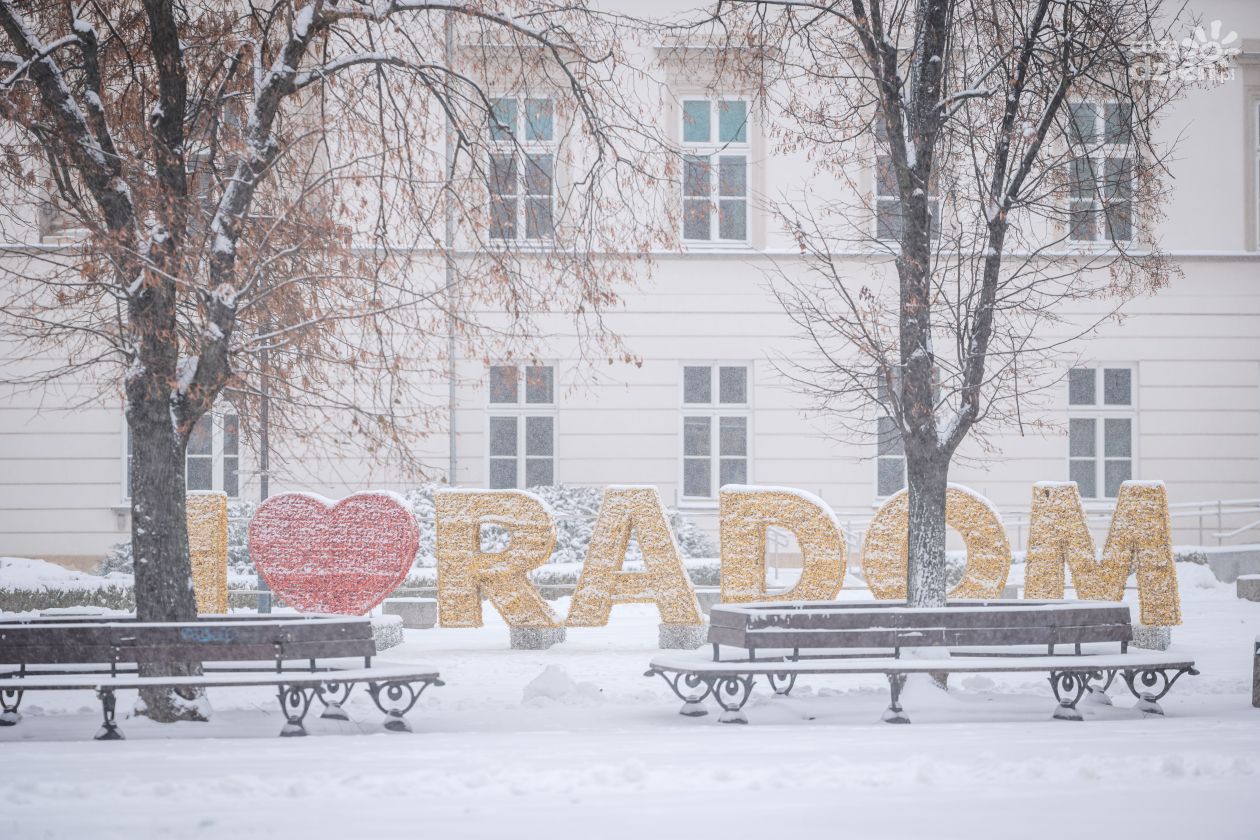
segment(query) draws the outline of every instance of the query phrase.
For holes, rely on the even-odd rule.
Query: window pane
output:
[[[709,142],[711,136],[710,115],[710,103],[706,101],[692,101],[683,102],[683,142]]]
[[[743,366],[721,366],[719,370],[719,402],[725,404],[742,404],[747,403],[747,368]]]
[[[711,470],[709,458],[685,458],[684,463],[684,482],[683,495],[693,497],[711,497]]]
[[[710,219],[711,203],[707,200],[684,200],[684,238],[691,240],[711,240]]]
[[[892,165],[892,160],[890,156],[882,155],[877,157],[876,174],[876,189],[877,195],[895,197],[899,196],[899,191]]]
[[[744,197],[747,193],[747,160],[745,156],[720,155],[719,160],[719,195],[731,197]]]
[[[516,235],[516,199],[492,198],[490,209],[490,237],[500,239],[514,239]]]
[[[726,143],[747,143],[747,103],[743,101],[720,101],[717,105],[719,120],[719,142]]]
[[[709,158],[701,156],[687,155],[684,159],[684,179],[683,192],[684,196],[697,197],[708,197],[711,193],[711,168]]]
[[[1131,140],[1132,110],[1131,103],[1109,102],[1104,107],[1104,115],[1106,138],[1107,143],[1128,144]]]
[[[1070,208],[1069,223],[1069,239],[1076,241],[1095,241],[1099,238],[1097,220],[1097,210],[1092,202],[1074,202]]]
[[[1114,457],[1130,457],[1132,453],[1131,441],[1132,435],[1132,421],[1127,418],[1106,418],[1104,422],[1104,455],[1109,458]]]
[[[1084,498],[1097,498],[1096,485],[1096,462],[1092,460],[1071,460],[1069,479],[1077,484],[1080,494]]]
[[[548,99],[527,99],[525,103],[525,137],[527,141],[552,141],[554,132],[554,109],[553,102]]]
[[[894,420],[890,417],[880,417],[877,421],[877,455],[883,455],[904,456],[904,449],[902,438]]]
[[[1127,158],[1107,158],[1104,163],[1104,175],[1103,184],[1104,196],[1125,199],[1132,197],[1133,173],[1133,162]]]
[[[190,434],[186,451],[187,455],[212,455],[213,417],[209,412],[201,416],[195,424]]]
[[[708,404],[712,402],[711,384],[711,368],[707,366],[685,366],[684,371],[684,402],[695,404]]]
[[[489,452],[490,456],[515,456],[517,452],[517,418],[513,416],[494,416],[489,419],[489,431],[490,435]]]
[[[1069,457],[1094,457],[1096,453],[1095,420],[1091,418],[1074,418],[1069,420]]]
[[[238,457],[225,457],[223,460],[223,490],[228,496],[233,497],[239,496],[239,480]]]
[[[227,414],[222,415],[223,425],[223,454],[226,456],[234,456],[239,454],[239,417],[235,414]]]
[[[530,239],[541,239],[551,237],[554,233],[554,222],[552,214],[552,202],[550,198],[526,198],[525,203],[526,225],[525,238]]]
[[[1078,102],[1071,105],[1073,132],[1076,138],[1083,143],[1091,144],[1098,140],[1097,122],[1097,109],[1094,104]]]
[[[490,458],[489,481],[489,489],[511,489],[517,486],[516,476],[517,470],[516,460],[512,458]]]
[[[719,455],[724,456],[747,456],[747,417],[720,417],[719,422]]]
[[[746,200],[722,200],[719,206],[719,238],[729,240],[746,240]]]
[[[490,155],[489,187],[491,195],[504,196],[514,196],[517,191],[517,174],[516,157],[510,154],[504,155]]]
[[[1104,461],[1104,495],[1108,498],[1113,498],[1117,496],[1121,485],[1124,481],[1130,480],[1132,463],[1130,459],[1114,460],[1109,460]]]
[[[525,366],[525,402],[531,404],[549,404],[554,402],[554,366]]]
[[[743,458],[721,458],[719,465],[719,486],[731,484],[747,484],[747,461]]]
[[[552,154],[532,154],[527,156],[524,175],[524,193],[528,195],[541,196],[552,196],[553,168],[554,163]]]
[[[899,200],[880,199],[877,204],[877,238],[893,240],[898,239],[902,232],[902,219]]]
[[[525,456],[554,456],[554,418],[549,416],[531,416],[525,418],[526,429]]]
[[[525,469],[525,487],[549,486],[554,484],[554,462],[552,458],[527,458]]]
[[[883,457],[878,459],[877,492],[879,496],[889,496],[904,488],[904,459],[895,457],[891,458]]]
[[[1131,370],[1126,368],[1109,368],[1104,370],[1104,402],[1108,405],[1130,405],[1132,400],[1131,387]]]
[[[1072,160],[1069,170],[1069,187],[1071,197],[1075,199],[1092,199],[1096,194],[1096,182],[1093,163],[1088,157],[1079,157]]]
[[[1129,242],[1132,238],[1132,204],[1127,200],[1113,200],[1105,207],[1105,220],[1108,239],[1114,242]]]
[[[498,141],[509,140],[515,130],[517,111],[517,101],[513,98],[501,98],[493,101],[490,123],[490,135],[493,140]]]
[[[1095,370],[1091,368],[1075,368],[1070,370],[1068,379],[1069,389],[1069,405],[1092,405],[1096,404],[1095,383]]]
[[[190,491],[207,491],[212,489],[212,459],[208,457],[189,457],[186,461],[186,489]]]
[[[508,403],[515,404],[518,400],[518,369],[514,366],[491,366],[490,371],[490,383],[489,402],[494,403]]]
[[[684,456],[707,456],[711,455],[710,424],[710,417],[685,417],[684,422]]]

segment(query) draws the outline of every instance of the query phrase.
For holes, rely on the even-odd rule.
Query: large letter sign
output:
[[[703,620],[698,603],[667,520],[657,488],[653,486],[609,486],[605,492],[567,618],[568,627],[606,626],[614,603],[656,603],[663,624],[701,627]],[[622,568],[632,532],[641,548],[644,571],[627,571]]]
[[[723,603],[796,600],[833,600],[840,591],[845,573],[847,552],[843,533],[831,509],[817,496],[793,489],[726,484],[720,491],[721,569],[721,599]],[[793,532],[801,551],[802,572],[797,585],[789,591],[773,595],[766,594],[765,575],[766,530],[772,525]]]
[[[227,572],[228,550],[228,515],[226,494],[221,492],[191,492],[186,497],[186,520],[194,591],[198,614],[225,614],[228,610],[228,589]]]
[[[404,580],[414,563],[420,533],[414,515],[401,501],[387,493],[358,493],[336,502],[314,495],[293,493],[274,496],[260,505],[249,526],[250,556],[273,592],[298,611],[364,615],[383,600]]]
[[[999,516],[989,501],[968,488],[951,484],[946,492],[946,524],[962,535],[967,551],[967,562],[962,580],[949,594],[949,598],[999,598],[1005,586],[1011,563],[1011,554],[1008,541]],[[887,499],[869,525],[863,544],[862,567],[868,586],[877,599],[905,599],[907,595],[908,537],[908,492],[903,490]]]
[[[1125,583],[1132,569],[1136,569],[1142,623],[1149,626],[1173,626],[1181,623],[1178,586],[1173,556],[1166,490],[1162,483],[1129,481],[1122,483],[1100,563],[1098,559],[1076,483],[1043,483],[1034,484],[1026,565],[1025,598],[1064,598],[1065,562],[1071,571],[1073,585],[1080,598],[1122,601]]]
[[[564,629],[530,580],[527,573],[548,561],[555,543],[554,519],[546,503],[536,495],[516,490],[487,491],[450,489],[434,491],[440,624],[444,627],[478,627],[482,626],[481,597],[487,597],[510,627],[513,648],[545,648],[564,639]],[[501,552],[484,552],[481,547],[481,526],[498,525],[509,532],[509,546]]]

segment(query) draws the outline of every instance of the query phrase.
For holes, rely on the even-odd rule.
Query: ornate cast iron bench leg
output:
[[[412,732],[411,726],[404,717],[414,706],[425,689],[430,685],[440,686],[444,684],[439,680],[423,681],[418,689],[409,681],[393,681],[381,683],[368,682],[368,691],[374,703],[387,716],[383,727],[389,732]],[[382,694],[392,704],[388,709],[382,700]]]
[[[1056,720],[1082,721],[1083,717],[1076,707],[1089,686],[1089,674],[1063,671],[1052,671],[1048,679],[1058,704],[1052,716]]]
[[[283,726],[280,735],[284,737],[304,736],[308,734],[304,726],[304,719],[309,709],[316,692],[316,688],[308,687],[286,686],[282,684],[278,686],[278,699],[282,713],[286,718],[286,722]]]
[[[755,680],[753,674],[704,678],[714,699],[722,706],[723,710],[718,719],[720,723],[735,724],[748,724],[748,719],[742,708],[749,698]]]
[[[112,689],[98,689],[97,694],[102,704],[103,722],[102,727],[94,737],[98,740],[123,740],[124,736],[115,721],[116,698]]]
[[[890,704],[882,715],[882,720],[887,723],[902,724],[910,724],[910,719],[900,704],[899,699],[907,678],[905,674],[886,674],[890,689]]]
[[[1087,682],[1087,693],[1084,700],[1088,704],[1111,706],[1113,704],[1108,692],[1117,674],[1117,669],[1105,669],[1088,672],[1084,676]],[[1095,681],[1103,683],[1098,686]]]
[[[1167,669],[1149,669],[1124,670],[1123,675],[1130,692],[1137,698],[1134,708],[1146,714],[1163,716],[1164,712],[1158,701],[1167,694],[1178,679],[1184,674],[1198,675],[1199,671],[1194,668],[1180,668],[1170,679]],[[1143,691],[1136,685],[1135,680],[1148,690]],[[1154,690],[1159,685],[1159,691]]]
[[[354,684],[335,681],[329,681],[315,688],[316,696],[324,707],[320,717],[324,719],[343,721],[349,721],[349,717],[343,707],[347,701]]]
[[[690,717],[700,717],[709,714],[703,703],[712,691],[712,685],[693,673],[676,672],[671,675],[654,669],[645,672],[645,676],[659,675],[666,683],[677,697],[684,702],[678,714]],[[694,690],[704,685],[704,691],[696,695]],[[680,683],[690,690],[686,694],[680,686]]]
[[[776,697],[784,697],[788,696],[794,687],[797,675],[794,673],[780,673],[776,674],[768,674],[768,680],[772,689]]]
[[[0,690],[0,726],[15,726],[23,717],[18,710],[24,693],[22,689],[5,688]]]

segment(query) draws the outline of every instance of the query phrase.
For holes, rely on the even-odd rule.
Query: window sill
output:
[[[719,509],[720,503],[718,499],[689,498],[685,498],[676,504],[677,510],[684,511],[688,510],[699,511],[714,511]]]
[[[753,254],[761,252],[749,242],[685,242],[681,245],[680,252],[685,255],[692,254],[704,255],[711,254],[719,254],[742,253]]]

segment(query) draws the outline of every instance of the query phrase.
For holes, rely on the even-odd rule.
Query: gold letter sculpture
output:
[[[720,492],[721,596],[722,603],[795,600],[833,600],[841,589],[846,569],[847,549],[843,532],[829,506],[819,497],[795,489],[736,485],[726,485]],[[802,570],[797,586],[786,592],[768,596],[765,581],[765,554],[767,530],[771,525],[792,531],[800,547]]]
[[[566,622],[569,627],[590,627],[607,625],[613,604],[636,603],[656,603],[663,624],[662,639],[666,637],[665,626],[701,628],[704,622],[695,594],[670,528],[657,488],[653,486],[608,486],[605,491]],[[644,567],[642,571],[623,570],[623,565],[632,532],[642,553]]]
[[[228,587],[227,576],[228,554],[228,520],[227,495],[221,492],[193,492],[186,496],[186,521],[194,591],[198,614],[224,614],[228,612]]]
[[[544,648],[564,639],[563,627],[527,575],[550,558],[555,542],[554,520],[546,503],[535,495],[519,490],[486,491],[445,489],[434,492],[436,515],[436,549],[440,624],[444,627],[478,627],[482,625],[481,597],[487,597],[510,627],[513,648]],[[481,546],[482,525],[498,525],[509,532],[509,546],[501,552],[483,552]]]
[[[1030,516],[1025,587],[1025,599],[1059,599],[1064,597],[1065,564],[1070,567],[1073,586],[1081,599],[1121,601],[1128,575],[1135,567],[1142,625],[1170,627],[1181,623],[1178,583],[1175,570],[1166,490],[1162,483],[1128,481],[1121,485],[1100,563],[1076,483],[1035,483]]]
[[[962,535],[967,551],[967,561],[962,580],[949,594],[949,598],[999,598],[1005,586],[1011,563],[1011,551],[1000,517],[990,502],[978,493],[959,485],[948,485],[946,501],[946,524]],[[908,538],[908,492],[903,490],[892,496],[882,505],[869,525],[863,542],[862,567],[868,586],[877,599],[905,599],[907,594]]]

